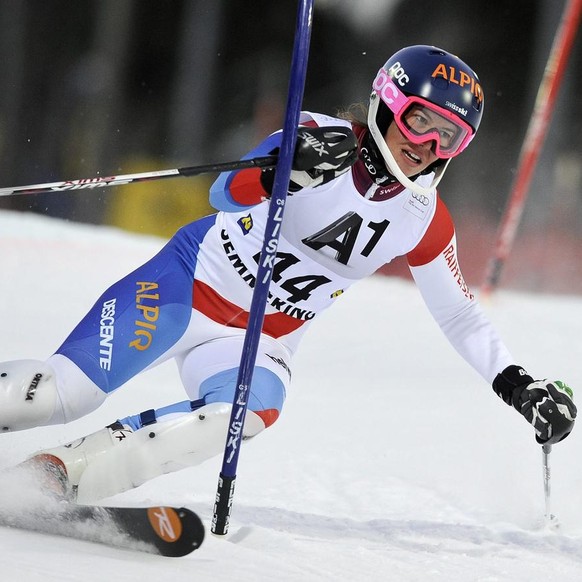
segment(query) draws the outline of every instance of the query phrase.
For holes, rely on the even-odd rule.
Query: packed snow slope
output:
[[[2,580],[99,582],[116,579],[231,582],[351,581],[546,582],[579,579],[582,569],[582,428],[552,451],[552,509],[562,524],[557,532],[543,527],[544,505],[541,450],[524,418],[497,398],[488,385],[452,350],[430,317],[412,283],[378,276],[358,284],[312,326],[295,360],[293,382],[282,417],[269,430],[242,447],[231,531],[225,540],[208,535],[203,548],[186,558],[170,559],[118,550],[83,542],[0,528],[0,570]],[[76,225],[32,215],[5,211],[0,213],[0,360],[48,357],[105,287],[155,253],[164,241],[100,227]],[[563,378],[582,395],[582,297],[498,293],[485,307],[518,361],[537,377]],[[174,364],[167,363],[132,380],[90,417],[62,426],[1,435],[0,468],[16,463],[40,448],[54,446],[100,428],[119,417],[178,400],[183,397]],[[209,525],[221,458],[199,467],[163,477],[112,500],[122,505],[177,504],[194,508]],[[0,503],[11,504],[10,492],[2,491]]]

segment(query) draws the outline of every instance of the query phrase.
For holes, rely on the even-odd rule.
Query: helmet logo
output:
[[[461,107],[456,104],[451,102],[447,100],[445,103],[446,106],[458,112],[464,116],[466,117],[468,113],[467,109]]]
[[[407,104],[407,99],[403,93],[398,88],[388,74],[386,70],[380,69],[373,83],[373,88],[375,92],[390,109],[394,112],[398,111]]]
[[[388,77],[382,69],[377,76],[374,82],[373,87],[376,92],[382,97],[382,100],[388,104],[393,104],[399,93],[398,90]]]
[[[400,86],[405,86],[410,80],[404,69],[401,64],[397,61],[392,65],[388,71],[390,77],[397,81]]]
[[[463,71],[457,69],[453,66],[445,67],[447,66],[442,63],[436,67],[431,76],[432,78],[441,77],[450,83],[458,85],[461,87],[469,86],[471,94],[477,99],[480,104],[483,100],[483,92],[480,84],[475,78]]]

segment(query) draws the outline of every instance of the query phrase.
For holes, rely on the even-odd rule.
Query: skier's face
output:
[[[385,136],[386,143],[401,170],[407,177],[411,177],[420,173],[439,158],[433,153],[434,141],[427,141],[423,143],[416,144],[408,140],[400,130],[393,120],[389,126]]]

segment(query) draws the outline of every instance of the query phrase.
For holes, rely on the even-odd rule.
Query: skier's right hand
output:
[[[316,187],[329,182],[347,171],[357,159],[357,140],[352,130],[348,127],[343,126],[311,127],[299,126],[298,131],[289,185],[289,193],[293,193],[307,187]],[[271,193],[274,180],[275,168],[266,168],[261,171],[261,183],[266,192]],[[269,154],[275,154],[279,152],[278,147]]]
[[[299,127],[291,173],[290,191],[294,192],[306,187],[315,187],[327,183],[347,171],[357,159],[357,140],[353,132],[350,128],[342,126],[330,126],[326,127]]]
[[[573,391],[565,383],[558,381],[541,380],[536,381],[519,366],[509,366],[494,379],[493,389],[506,403],[511,405],[522,414],[535,430],[537,442],[541,444],[554,444],[566,438],[573,429],[577,412],[573,399]]]

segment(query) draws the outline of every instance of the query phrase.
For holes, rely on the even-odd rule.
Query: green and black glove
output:
[[[493,389],[507,404],[511,405],[526,418],[529,423],[534,427],[537,442],[541,444],[554,444],[566,438],[573,429],[577,412],[573,399],[573,390],[561,381],[540,380],[536,381],[520,366],[513,365],[508,367],[498,374],[493,382]]]

